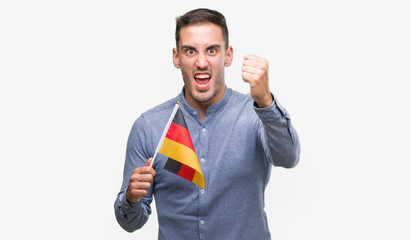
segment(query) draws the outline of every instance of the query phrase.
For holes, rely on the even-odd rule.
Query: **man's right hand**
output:
[[[128,186],[126,194],[126,198],[128,202],[137,202],[147,194],[155,175],[155,171],[150,165],[153,159],[149,158],[146,163],[144,167],[135,168],[130,178],[129,186]]]

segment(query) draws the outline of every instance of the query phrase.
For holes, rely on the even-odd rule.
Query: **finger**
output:
[[[243,77],[244,82],[248,82],[248,83],[252,82],[256,79],[255,75],[252,74],[247,72],[243,72],[242,75],[242,79]]]
[[[257,62],[266,62],[266,60],[265,59],[252,54],[248,55],[244,57],[245,60],[249,60]]]
[[[136,172],[133,173],[130,177],[130,182],[134,183],[139,182],[152,182],[154,178],[155,172],[152,168],[146,166],[144,167],[138,168]],[[148,171],[144,171],[145,168]]]
[[[155,170],[150,166],[152,161],[152,158],[149,158],[146,162],[144,166],[143,167],[135,168],[133,174],[150,174],[154,176],[155,174]]]
[[[152,174],[150,173],[146,173],[148,174],[142,174],[136,175],[134,179],[139,182],[152,182],[154,178]]]
[[[133,173],[133,175],[142,174],[149,174],[151,172],[152,168],[149,166],[145,166],[136,168],[135,169]]]
[[[246,60],[250,59],[254,59],[256,56],[254,54],[251,54],[244,56],[245,61]]]
[[[243,62],[243,66],[247,66],[263,70],[264,71],[266,71],[268,68],[268,63],[266,62],[259,62],[250,60],[246,60]]]
[[[154,160],[151,158],[149,158],[146,162],[145,166],[151,166],[151,162]]]
[[[149,158],[146,163],[145,166],[148,166],[153,170],[151,171],[152,173],[154,177],[155,173],[153,166],[154,160],[153,158]]]
[[[244,72],[255,75],[260,75],[264,74],[264,70],[263,69],[249,66],[243,66],[242,68],[242,72]]]
[[[250,60],[244,60],[243,62],[243,66],[259,67],[263,66],[262,63],[256,61]]]
[[[253,55],[249,56],[244,57],[243,66],[248,66],[258,68],[264,70],[262,71],[267,71],[268,69],[268,63],[266,60]]]
[[[151,182],[130,182],[129,187],[131,189],[138,189],[136,190],[140,189],[147,190],[151,187]]]
[[[130,188],[128,191],[129,195],[131,195],[130,198],[133,198],[127,201],[134,202],[139,201],[143,196],[147,195],[148,191],[148,189],[142,189]]]

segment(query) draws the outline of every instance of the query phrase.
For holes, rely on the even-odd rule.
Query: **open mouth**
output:
[[[209,87],[211,78],[211,75],[207,73],[198,73],[194,75],[194,79],[197,87],[197,89],[201,90],[205,90]]]

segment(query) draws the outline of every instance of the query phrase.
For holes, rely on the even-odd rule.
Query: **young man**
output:
[[[223,15],[216,11],[205,9],[196,9],[185,14],[177,19],[176,34],[176,47],[173,51],[173,60],[175,67],[181,69],[184,83],[183,91],[176,97],[142,114],[133,125],[128,141],[123,183],[115,203],[115,211],[117,220],[124,229],[130,232],[143,227],[151,212],[150,204],[155,196],[159,228],[159,239],[171,240],[176,239],[271,239],[264,207],[264,191],[269,178],[272,165],[290,168],[298,164],[300,149],[299,140],[286,111],[270,93],[268,75],[268,61],[253,55],[245,56],[242,71],[242,79],[250,85],[250,95],[245,95],[232,90],[225,85],[224,68],[231,65],[233,57],[233,48],[229,46],[227,26]],[[177,101],[181,102],[180,106],[187,124],[205,181],[204,189],[163,169],[168,157],[158,154],[152,168],[150,165],[155,149],[174,106]]]

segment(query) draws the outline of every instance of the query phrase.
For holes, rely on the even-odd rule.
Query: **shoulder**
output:
[[[244,120],[249,121],[255,121],[256,116],[253,105],[253,101],[250,95],[251,94],[246,94],[233,90],[230,89],[231,93],[230,94],[229,100],[225,106],[224,109],[224,113],[228,115],[233,116],[234,119],[240,119],[244,118]]]
[[[242,93],[235,90],[230,89],[231,92],[230,105],[237,105],[241,107],[245,107],[247,106],[252,107],[254,102],[249,93],[247,94]]]
[[[163,113],[169,111],[171,112],[177,101],[178,97],[176,97],[158,105],[148,110],[141,115],[143,118],[159,116],[162,116]]]
[[[159,123],[166,122],[168,117],[171,113],[177,100],[179,99],[179,96],[174,98],[160,104],[152,108],[147,110],[138,117],[135,121],[133,125],[134,130],[135,129],[143,129],[154,123],[158,123],[153,125],[158,125]]]

